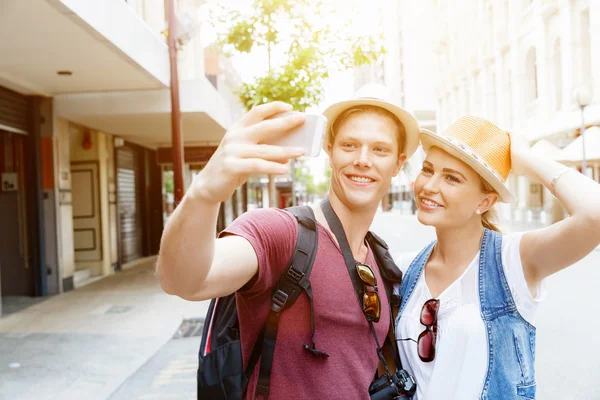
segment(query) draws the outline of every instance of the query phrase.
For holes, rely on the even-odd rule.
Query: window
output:
[[[450,93],[447,93],[446,95],[445,106],[446,104],[445,111],[446,111],[444,117],[443,123],[440,129],[443,129],[451,123],[454,116],[452,113],[453,111],[451,100]]]
[[[531,48],[528,52],[526,57],[525,72],[525,80],[526,78],[525,87],[526,92],[525,95],[526,104],[535,101],[538,97],[537,65],[536,52],[535,48]]]
[[[494,10],[491,4],[487,9],[488,29],[489,36],[488,40],[489,42],[488,44],[490,53],[493,53],[494,43],[494,37],[495,33],[494,24]]]
[[[480,116],[483,115],[482,100],[482,94],[483,90],[480,73],[479,72],[475,74],[474,79],[473,107],[472,112],[476,115]]]
[[[506,120],[511,127],[513,125],[512,102],[512,78],[511,73],[509,70],[507,73],[506,85],[505,90],[506,90],[505,95],[505,106]]]
[[[512,90],[511,63],[510,54],[508,51],[502,54],[502,66],[501,71],[502,75],[501,90],[499,91],[502,101],[500,107],[502,108],[501,113],[502,123],[511,126],[512,122],[511,107],[512,107],[511,102]]]
[[[437,101],[438,105],[437,109],[439,118],[438,121],[443,121],[445,117],[446,111],[445,109],[444,98],[440,96]]]
[[[554,110],[556,111],[561,110],[562,106],[562,71],[561,48],[560,40],[558,37],[554,43],[552,59],[553,75],[554,97]]]
[[[488,75],[489,79],[488,84],[488,89],[486,105],[487,110],[486,111],[486,118],[487,118],[493,121],[496,119],[496,75],[495,71],[491,71]]]
[[[590,22],[590,14],[589,9],[587,9],[581,13],[580,30],[580,75],[580,83],[591,88],[592,80],[591,55],[591,48],[590,41],[591,43]]]
[[[455,88],[453,96],[452,105],[452,110],[450,122],[451,124],[458,117],[459,113],[459,103],[460,105],[459,97],[459,93],[458,88]]]

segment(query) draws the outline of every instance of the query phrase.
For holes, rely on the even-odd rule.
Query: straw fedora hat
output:
[[[421,130],[421,140],[423,149],[426,153],[433,147],[438,147],[453,156],[461,160],[471,167],[487,182],[496,190],[502,202],[510,203],[517,199],[510,191],[506,185],[506,181],[511,170],[510,139],[508,133],[485,119],[473,116],[464,116],[455,121],[441,136],[425,129]]]
[[[333,104],[326,109],[322,114],[328,119],[325,138],[323,145],[324,150],[327,150],[327,144],[332,134],[332,126],[339,115],[350,108],[363,105],[368,106],[375,106],[387,110],[397,117],[404,126],[406,134],[406,142],[402,152],[406,154],[407,158],[411,157],[419,146],[419,126],[418,122],[412,114],[391,102],[389,90],[384,86],[379,84],[367,84],[359,89],[356,93],[354,99],[343,101]]]

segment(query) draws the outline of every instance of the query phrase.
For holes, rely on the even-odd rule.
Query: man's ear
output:
[[[406,162],[407,158],[406,154],[402,153],[400,153],[398,157],[396,167],[395,167],[393,175],[394,177],[398,175],[401,169],[405,162]]]
[[[326,152],[328,156],[329,160],[329,165],[331,169],[332,167],[332,162],[331,158],[332,150],[332,143],[328,143],[327,146]]]

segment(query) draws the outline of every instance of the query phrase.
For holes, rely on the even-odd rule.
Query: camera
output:
[[[410,397],[415,393],[417,385],[413,377],[405,370],[399,370],[393,375],[391,375],[391,382],[387,375],[382,376],[372,382],[369,389],[370,400],[385,400],[398,398],[402,396]]]

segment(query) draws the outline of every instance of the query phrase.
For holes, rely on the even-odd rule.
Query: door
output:
[[[137,152],[131,147],[124,146],[116,149],[117,173],[117,185],[120,237],[120,260],[121,264],[129,262],[142,257],[142,239],[141,218],[140,213],[141,209],[140,205],[138,156]]]
[[[96,162],[88,163],[71,163],[72,192],[73,222],[74,240],[75,262],[96,261],[102,261],[102,255],[101,230],[98,163]]]
[[[25,138],[20,135],[0,131],[0,266],[0,291],[3,296],[35,296],[33,270],[29,264],[27,234],[26,192],[24,182],[23,149]]]

